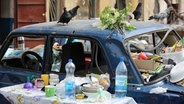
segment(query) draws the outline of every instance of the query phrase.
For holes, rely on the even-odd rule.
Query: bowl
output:
[[[76,94],[76,98],[79,99],[84,99],[85,94]],[[87,96],[87,95],[86,94],[86,96]]]
[[[90,93],[96,93],[98,88],[100,88],[104,89],[103,86],[96,84],[86,84],[82,86],[82,91]]]

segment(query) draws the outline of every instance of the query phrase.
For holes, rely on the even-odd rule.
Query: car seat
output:
[[[83,44],[80,42],[75,42],[71,43],[68,43],[62,46],[62,56],[61,54],[62,62],[60,72],[66,72],[65,70],[65,66],[68,61],[68,59],[72,59],[74,64],[75,64],[76,70],[75,68],[75,72],[80,70],[84,70],[85,68],[85,58]]]

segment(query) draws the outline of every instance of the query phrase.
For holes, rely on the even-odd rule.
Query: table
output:
[[[122,98],[120,99],[116,98],[112,98],[112,99],[106,102],[102,102],[96,103],[98,102],[93,103],[88,100],[89,99],[80,100],[76,99],[78,100],[71,102],[66,102],[66,101],[62,99],[58,99],[56,96],[52,97],[46,97],[44,92],[40,90],[35,88],[31,89],[25,89],[23,88],[23,84],[18,84],[20,85],[16,85],[7,87],[0,88],[0,92],[7,100],[13,104],[137,104],[134,100],[133,98],[129,97]]]

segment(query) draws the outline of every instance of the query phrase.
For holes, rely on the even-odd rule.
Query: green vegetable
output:
[[[129,23],[129,19],[132,18],[134,18],[134,15],[130,12],[131,6],[131,4],[130,4],[122,10],[120,10],[113,8],[109,6],[108,6],[104,9],[100,15],[100,19],[101,21],[97,23],[94,23],[93,26],[98,28],[105,29],[116,29],[121,31],[124,32],[124,30],[132,30],[137,28],[133,25]]]
[[[152,58],[150,59],[152,60],[156,60],[162,58],[162,56],[156,56]]]

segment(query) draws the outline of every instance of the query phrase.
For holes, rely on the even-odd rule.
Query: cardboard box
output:
[[[134,61],[139,69],[144,71],[148,70],[146,71],[155,70],[160,66],[160,65],[161,64],[152,60],[144,60],[138,59],[134,59]]]

